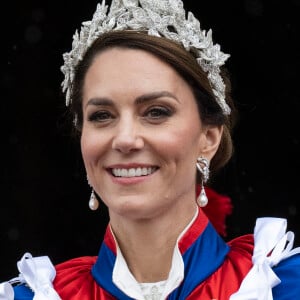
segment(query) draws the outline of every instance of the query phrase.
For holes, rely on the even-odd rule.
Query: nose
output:
[[[133,120],[129,120],[127,119],[122,122],[121,121],[116,129],[116,133],[113,139],[112,143],[112,147],[113,149],[126,154],[135,151],[142,149],[144,146],[144,141],[142,137],[140,132],[139,127]]]

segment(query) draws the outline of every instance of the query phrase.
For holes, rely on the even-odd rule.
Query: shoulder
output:
[[[254,238],[252,234],[247,234],[249,235],[244,235],[236,238],[227,243],[230,248],[230,250],[228,254],[228,260],[235,264],[240,264],[245,265],[243,264],[247,263],[247,268],[251,267],[252,263],[252,258],[254,247]]]
[[[55,266],[56,272],[56,276],[54,281],[54,285],[61,281],[73,280],[77,278],[79,278],[86,275],[90,273],[92,266],[95,264],[97,257],[94,257],[87,256],[83,257],[75,258],[59,264]]]
[[[296,254],[282,261],[276,266],[273,269],[277,276],[280,278],[281,282],[280,284],[273,288],[273,294],[274,300],[281,300],[300,299],[300,254]]]
[[[225,260],[218,270],[212,275],[210,279],[216,280],[217,277],[220,282],[220,288],[222,289],[223,284],[225,281],[227,286],[226,289],[227,294],[225,297],[224,291],[218,297],[222,299],[228,297],[238,288],[245,277],[253,266],[252,259],[254,246],[254,242],[253,235],[249,234],[238,237],[227,243],[230,249]]]
[[[55,279],[53,283],[54,288],[62,299],[74,300],[91,299],[105,299],[110,300],[116,299],[101,287],[97,283],[92,275],[91,271],[97,259],[96,255],[92,257],[86,256],[69,260],[55,266],[56,271],[56,275]]]
[[[55,279],[53,283],[54,288],[63,299],[71,299],[79,290],[88,292],[88,290],[92,288],[95,283],[91,273],[91,270],[96,261],[97,257],[91,257],[87,256],[83,257],[75,258],[59,264],[55,266],[56,271],[56,275]]]
[[[97,256],[83,256],[85,257],[80,257],[71,259],[67,261],[57,264],[55,267],[57,275],[63,273],[76,272],[80,271],[80,273],[83,272],[88,272],[96,262]]]

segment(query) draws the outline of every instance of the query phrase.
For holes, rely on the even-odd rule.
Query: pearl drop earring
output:
[[[99,203],[98,198],[97,200],[93,187],[92,190],[89,201],[89,208],[92,210],[97,210],[99,206]],[[87,180],[90,187],[92,187],[89,181],[88,177],[87,176]]]
[[[201,177],[201,190],[199,195],[197,198],[197,204],[201,207],[207,206],[208,200],[205,190],[204,185],[208,180],[209,178],[209,162],[206,158],[200,157],[199,157],[196,164],[197,168],[200,172],[202,176]]]
[[[92,190],[89,202],[89,208],[92,210],[97,210],[99,206],[99,202],[96,197],[94,191],[95,190]]]

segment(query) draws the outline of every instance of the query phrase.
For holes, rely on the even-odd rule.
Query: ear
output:
[[[207,125],[203,130],[200,141],[200,151],[199,156],[203,156],[209,160],[211,160],[217,151],[222,137],[223,131],[223,126],[215,126]]]

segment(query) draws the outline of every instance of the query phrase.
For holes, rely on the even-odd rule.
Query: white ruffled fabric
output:
[[[33,300],[61,300],[61,299],[54,289],[52,283],[56,275],[56,271],[49,258],[45,256],[33,258],[31,254],[25,253],[22,258],[17,264],[18,269],[20,273],[19,277],[13,279],[7,282],[0,284],[0,300],[14,300],[14,292],[12,286],[12,284],[16,283],[27,284],[31,289],[34,293]]]
[[[0,284],[0,300],[13,300],[14,298],[14,292],[12,287],[10,283],[9,282],[5,282]]]
[[[299,247],[292,250],[294,241],[294,232],[286,232],[287,223],[286,219],[276,218],[258,218],[256,224],[254,234],[254,251],[252,259],[253,266],[243,281],[238,291],[230,297],[230,300],[273,300],[272,292],[272,288],[279,284],[280,280],[272,269],[275,266],[281,261],[300,252],[300,248]]]

